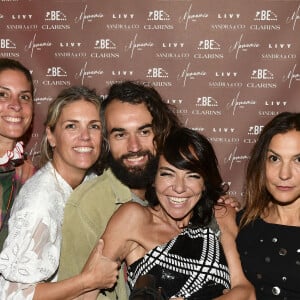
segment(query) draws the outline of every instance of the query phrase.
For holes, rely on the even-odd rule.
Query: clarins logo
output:
[[[49,86],[69,86],[72,84],[71,83],[67,78],[68,75],[66,70],[62,69],[64,68],[60,66],[51,66],[47,68],[46,75],[44,76],[48,77],[47,80],[43,80],[42,83],[42,85]]]
[[[54,99],[53,98],[49,96],[46,96],[42,97],[36,97],[34,98],[34,102],[40,103],[45,102],[50,102]]]

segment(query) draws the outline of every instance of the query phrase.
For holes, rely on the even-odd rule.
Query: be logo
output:
[[[9,39],[0,39],[0,48],[3,49],[15,49],[16,47],[15,43],[14,43]]]
[[[52,66],[54,67],[50,67],[47,69],[47,73],[46,76],[53,77],[63,77],[67,76],[67,72],[61,67],[56,67]]]
[[[207,50],[219,50],[220,48],[220,44],[218,44],[215,40],[209,39],[211,40],[207,39],[205,40],[201,40],[199,43],[198,49]]]
[[[274,75],[267,69],[256,69],[258,70],[253,70],[252,72],[251,79],[258,79],[269,80],[274,78]]]
[[[248,135],[259,135],[261,132],[264,126],[262,125],[253,125],[255,126],[250,126],[248,131]]]
[[[153,11],[149,11],[148,16],[148,20],[161,21],[171,20],[170,19],[169,13],[168,15],[164,10],[155,10]]]
[[[147,77],[158,78],[166,78],[168,77],[168,73],[162,68],[151,68],[153,69],[148,69],[147,76]]]
[[[116,44],[114,43],[109,39],[100,39],[95,41],[95,47],[93,48],[98,49],[116,49]]]
[[[46,15],[45,20],[50,21],[65,21],[67,19],[65,14],[59,10],[54,10],[46,12]]]
[[[198,97],[197,99],[196,106],[204,106],[209,107],[218,106],[218,102],[213,97],[209,96],[201,96],[203,97]]]
[[[272,21],[277,20],[277,15],[270,10],[260,10],[262,11],[257,11],[255,16],[254,20],[267,21]]]

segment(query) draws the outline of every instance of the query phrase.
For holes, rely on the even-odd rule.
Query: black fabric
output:
[[[129,300],[166,300],[168,299],[165,294],[162,288],[156,286],[156,280],[154,276],[150,274],[148,274],[139,277],[130,295],[130,296]]]
[[[300,227],[279,225],[267,223],[263,220],[259,218],[242,229],[239,233],[237,239],[237,246],[239,251],[244,272],[246,276],[255,287],[257,296],[257,300],[300,300]]]
[[[198,297],[204,300],[213,298],[222,295],[224,289],[230,288],[230,284],[229,273],[222,247],[221,246],[216,235],[209,228],[200,228],[194,229],[190,228],[186,228],[181,234],[164,245],[156,247],[147,253],[144,257],[137,261],[128,268],[129,274],[129,283],[132,289],[138,277],[147,274],[151,274],[155,276],[156,280],[156,286],[162,287],[169,299],[171,296],[182,297],[185,299],[196,299]]]

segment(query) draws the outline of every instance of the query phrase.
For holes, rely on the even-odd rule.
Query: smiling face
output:
[[[101,126],[99,112],[98,108],[93,103],[83,100],[78,100],[64,106],[53,131],[52,133],[49,128],[46,129],[48,141],[53,149],[53,164],[64,179],[71,185],[72,178],[83,177],[85,173],[96,161],[100,155],[101,135]]]
[[[118,100],[113,100],[107,107],[105,113],[105,118],[111,157],[110,166],[117,177],[125,184],[131,187],[138,188],[145,187],[145,180],[149,177],[148,174],[150,166],[155,158],[156,151],[153,142],[154,134],[152,128],[152,117],[145,104],[131,104],[126,102],[122,102]]]
[[[268,148],[266,166],[266,187],[269,192],[278,203],[285,204],[293,203],[300,200],[300,131],[293,130],[283,134],[276,134],[272,139]]]
[[[181,170],[168,163],[164,157],[160,155],[158,170],[155,179],[155,187],[157,196],[162,207],[173,220],[180,220],[187,219],[187,224],[191,216],[191,213],[194,207],[201,198],[203,190],[205,189],[203,177],[198,173],[192,172],[188,170]]]
[[[8,69],[0,72],[0,142],[11,142],[12,146],[16,140],[25,134],[31,123],[33,111],[33,100],[30,81],[28,81],[26,77],[21,71]]]

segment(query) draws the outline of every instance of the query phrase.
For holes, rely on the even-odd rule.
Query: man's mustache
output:
[[[151,155],[150,151],[136,151],[138,152],[133,152],[125,154],[121,156],[121,160],[130,158],[135,157],[143,156],[147,155],[149,157]]]

